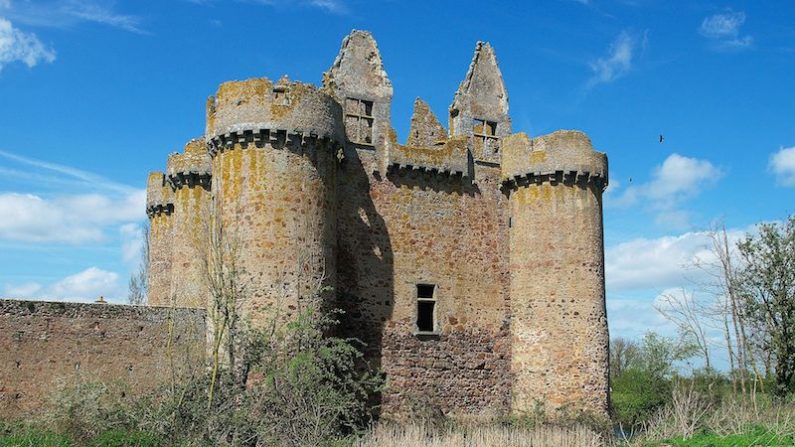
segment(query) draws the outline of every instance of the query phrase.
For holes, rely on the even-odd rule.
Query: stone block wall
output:
[[[178,375],[189,372],[192,367],[202,368],[205,351],[205,311],[196,309],[179,309],[101,304],[88,304],[7,300],[0,300],[0,418],[15,419],[43,410],[58,388],[85,381],[124,382],[132,394],[149,391],[171,379],[172,365],[176,365]]]

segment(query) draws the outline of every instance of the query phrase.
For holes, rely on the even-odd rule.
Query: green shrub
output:
[[[626,430],[637,428],[645,422],[661,408],[670,401],[672,386],[670,381],[643,370],[633,368],[625,371],[613,380],[611,397],[614,419]]]

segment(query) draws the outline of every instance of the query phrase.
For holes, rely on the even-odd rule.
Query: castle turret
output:
[[[504,187],[509,196],[510,218],[510,253],[509,257],[512,355],[511,361],[514,380],[512,388],[512,409],[515,415],[535,411],[541,405],[550,417],[587,413],[602,417],[607,415],[608,334],[605,306],[602,210],[602,193],[607,184],[607,159],[605,154],[594,151],[587,135],[574,131],[560,131],[533,139],[524,134],[513,135],[503,140],[502,168]]]
[[[472,61],[465,77],[455,95],[449,111],[450,115],[450,135],[455,136],[466,136],[472,138],[472,155],[475,162],[499,163],[501,139],[511,134],[511,122],[508,112],[508,98],[494,50],[488,42],[478,42]]]
[[[211,169],[211,162],[205,141],[201,138],[192,140],[186,144],[183,153],[173,153],[168,157],[167,168],[167,177],[174,190],[173,200],[174,212],[172,218],[172,240],[173,252],[171,292],[175,305],[179,307],[206,307],[208,298],[208,281],[206,267],[206,245],[209,228]]]
[[[309,85],[282,79],[277,83],[262,78],[223,83],[216,95],[208,99],[206,137],[212,159],[214,213],[213,230],[227,263],[234,263],[239,285],[245,288],[243,310],[255,324],[265,323],[274,318],[288,318],[299,310],[303,297],[334,286],[336,271],[336,167],[339,142],[343,141],[341,109],[334,99]]]
[[[174,210],[172,188],[163,172],[153,172],[149,174],[147,186],[147,214],[150,222],[149,243],[149,268],[148,304],[156,306],[163,306],[170,305],[172,270],[172,214]]]

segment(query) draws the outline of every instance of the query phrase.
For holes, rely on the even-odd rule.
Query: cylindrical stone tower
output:
[[[503,178],[510,205],[510,297],[512,313],[511,328],[513,386],[512,391],[512,409],[514,414],[530,413],[542,409],[549,418],[565,418],[585,413],[606,418],[608,406],[608,333],[605,305],[602,193],[607,184],[607,159],[605,154],[594,151],[587,135],[573,131],[559,131],[530,140],[524,133],[505,138],[503,146]]]
[[[172,251],[173,260],[171,270],[171,293],[176,307],[207,307],[208,293],[206,238],[209,228],[211,169],[210,158],[204,138],[192,140],[185,145],[184,152],[169,155],[167,163],[167,177],[174,190],[173,199],[174,209],[172,217]]]
[[[153,172],[149,174],[147,186],[147,213],[150,225],[149,236],[149,252],[148,305],[163,306],[171,305],[172,255],[172,214],[174,209],[173,200],[173,191],[165,175],[161,172]]]
[[[296,314],[307,296],[330,295],[336,276],[336,164],[342,126],[340,107],[332,98],[309,85],[280,80],[277,84],[262,78],[223,83],[215,96],[208,99],[206,136],[212,159],[213,231],[228,268],[233,264],[243,288],[241,308],[254,325],[265,324],[276,318],[284,320]]]

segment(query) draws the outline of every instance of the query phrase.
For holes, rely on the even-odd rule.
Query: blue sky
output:
[[[353,28],[373,31],[394,87],[393,124],[405,138],[414,99],[421,96],[443,118],[479,40],[490,41],[496,50],[509,94],[514,129],[537,136],[560,128],[584,130],[610,158],[611,186],[604,203],[609,318],[613,335],[636,336],[648,329],[672,332],[651,305],[662,294],[704,278],[689,267],[695,257],[707,257],[704,230],[721,220],[736,239],[760,221],[780,220],[795,210],[795,6],[794,2],[625,0],[560,0],[515,2],[312,0],[212,1],[0,0],[0,296],[90,299],[100,294],[122,302],[140,245],[138,226],[143,220],[143,190],[147,171],[163,169],[166,155],[202,133],[205,101],[222,81],[261,76],[290,78],[316,83],[335,58],[342,38]]]

